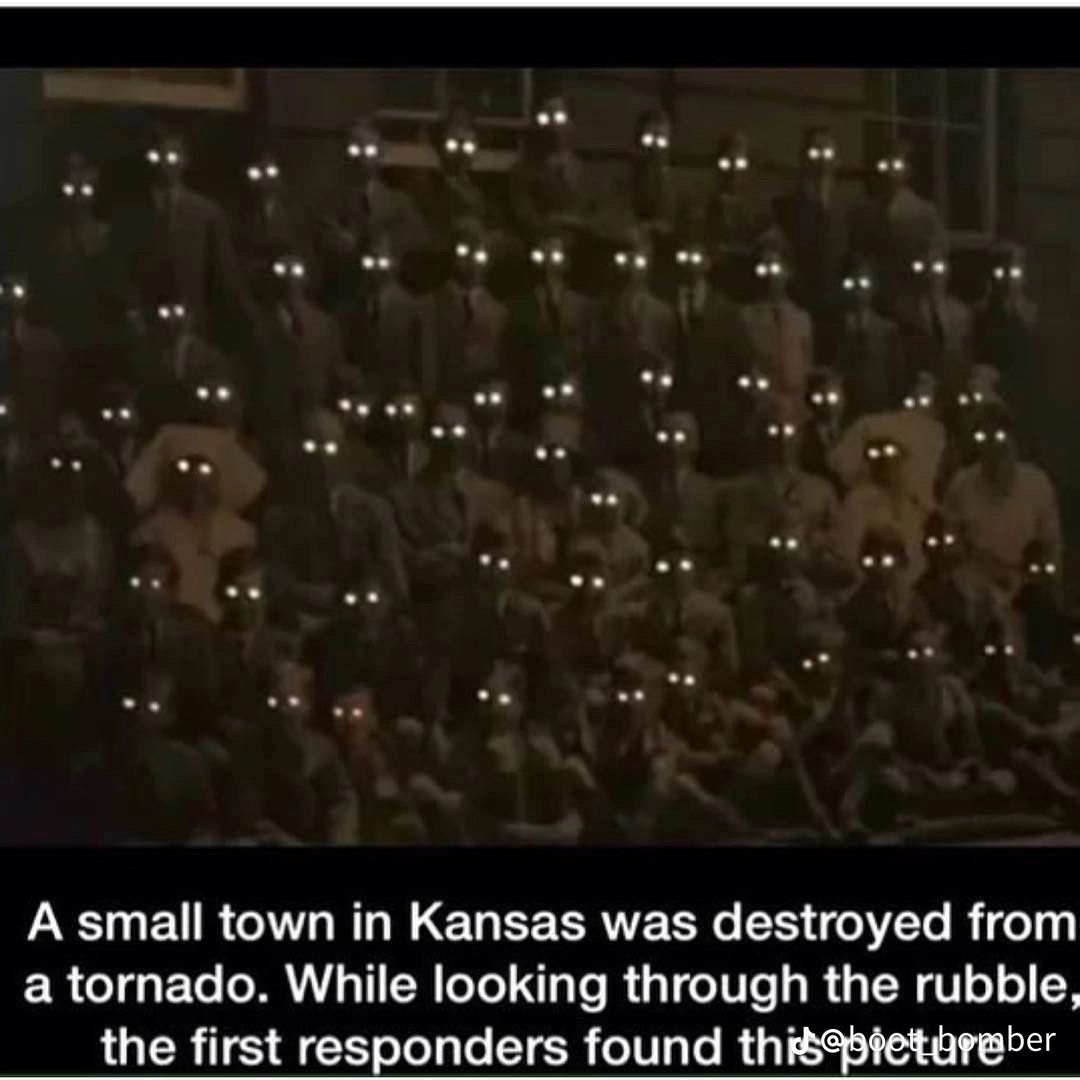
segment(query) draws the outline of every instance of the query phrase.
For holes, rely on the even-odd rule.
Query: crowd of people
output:
[[[185,182],[189,150],[175,133],[147,135],[143,198],[100,213],[96,165],[73,154],[25,262],[0,277],[1,702],[6,834],[51,839],[148,843],[620,843],[972,838],[1071,828],[1078,819],[1080,627],[1065,604],[1061,526],[1053,482],[1023,454],[1038,330],[1020,247],[1001,241],[987,259],[984,297],[972,308],[951,294],[947,223],[910,185],[911,148],[899,143],[875,162],[858,200],[838,186],[841,146],[826,127],[806,131],[792,193],[767,203],[758,196],[752,142],[740,132],[719,139],[711,192],[691,199],[671,164],[673,127],[659,109],[640,118],[626,177],[600,182],[575,154],[571,103],[551,97],[537,107],[517,161],[495,195],[473,173],[485,135],[458,109],[439,127],[436,169],[388,176],[378,124],[362,119],[341,142],[341,194],[327,205],[306,205],[271,152],[249,164],[246,212],[232,214]]]

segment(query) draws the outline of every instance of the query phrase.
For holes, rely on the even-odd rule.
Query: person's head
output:
[[[907,449],[892,435],[879,434],[867,438],[863,451],[868,476],[872,483],[884,488],[895,489],[903,485]]]
[[[635,127],[635,146],[639,161],[652,164],[666,164],[669,159],[671,144],[671,126],[669,117],[661,110],[650,110],[640,115]]]
[[[97,169],[80,156],[72,154],[68,159],[60,184],[60,198],[65,207],[78,212],[93,208],[97,195],[99,178]]]
[[[346,624],[367,634],[376,632],[390,615],[392,608],[390,592],[379,578],[372,575],[363,575],[342,584],[338,597],[339,618]]]
[[[873,166],[877,189],[883,196],[890,197],[909,185],[912,159],[912,148],[909,142],[901,140],[894,143],[887,152],[876,159]]]
[[[509,384],[503,378],[487,378],[478,383],[473,392],[470,404],[470,413],[473,421],[478,430],[485,432],[502,429],[506,425],[509,407]]]
[[[25,312],[30,300],[30,284],[26,274],[18,272],[0,273],[0,322],[7,321]]]
[[[181,183],[188,164],[188,152],[183,138],[176,133],[168,132],[159,132],[150,142],[145,151],[144,156],[151,173],[151,181],[155,187],[175,187]]]
[[[1003,619],[998,618],[991,621],[985,630],[980,645],[980,661],[981,675],[985,678],[997,683],[1006,683],[1010,681],[1020,661],[1021,651],[1015,630]]]
[[[759,429],[759,437],[761,449],[761,460],[767,464],[793,466],[798,462],[801,448],[801,433],[799,427],[784,409],[772,408],[766,412]]]
[[[459,405],[441,402],[433,409],[431,422],[428,427],[428,442],[431,466],[441,472],[455,472],[466,466],[472,446],[472,431],[466,410]]]
[[[513,583],[513,571],[512,548],[508,538],[502,530],[494,526],[482,524],[475,532],[471,545],[474,579],[480,588],[500,593]]]
[[[175,721],[173,678],[165,668],[152,665],[137,673],[128,686],[121,694],[118,704],[121,718],[133,734],[153,735],[166,733],[173,728]]]
[[[250,189],[257,198],[267,198],[275,196],[280,192],[283,180],[282,175],[282,170],[274,154],[264,152],[248,165],[246,169],[246,176]]]
[[[570,144],[572,136],[573,118],[565,97],[552,95],[544,98],[535,111],[533,117],[533,130],[541,146],[551,150],[563,149]]]
[[[700,448],[700,435],[696,419],[691,412],[666,412],[662,417],[654,437],[662,459],[672,464],[677,468],[690,465],[695,461]]]
[[[647,238],[639,234],[633,234],[627,237],[627,241],[615,253],[613,259],[618,276],[625,287],[644,287],[649,279],[652,262],[652,247]]]
[[[192,416],[198,423],[216,427],[229,428],[239,423],[242,409],[237,390],[229,378],[208,374],[196,380],[192,388],[193,402]]]
[[[583,487],[582,523],[588,530],[604,533],[612,533],[622,523],[623,517],[622,499],[614,484],[604,474],[595,474]]]
[[[638,372],[638,383],[643,400],[652,408],[663,409],[666,405],[674,384],[674,374],[672,366],[666,358],[657,355],[647,359]]]
[[[640,729],[649,717],[651,705],[646,674],[633,659],[627,658],[616,662],[611,673],[610,686],[610,709],[609,716],[613,726],[611,734],[617,737],[629,730]]]
[[[476,690],[476,700],[478,713],[488,726],[490,732],[511,731],[519,729],[525,714],[525,680],[520,669],[514,665],[498,662]]]
[[[762,293],[766,298],[775,301],[785,298],[791,274],[789,262],[785,253],[780,249],[779,245],[767,244],[758,250],[754,267],[754,273],[760,285]]]
[[[671,538],[659,546],[651,567],[651,580],[662,595],[667,595],[675,599],[687,596],[696,589],[697,579],[697,564],[694,556],[687,546],[676,538]]]
[[[687,243],[680,246],[675,253],[675,267],[676,275],[680,283],[688,283],[692,284],[707,279],[712,267],[711,260],[707,250],[703,245],[696,243]]]
[[[302,480],[307,491],[325,490],[342,480],[346,470],[343,453],[344,436],[340,423],[335,416],[323,413],[312,413],[304,417],[301,423],[298,451]]]
[[[331,725],[335,735],[340,739],[346,739],[376,731],[379,726],[372,690],[367,686],[359,685],[343,691],[335,696],[331,705]]]
[[[570,448],[557,441],[539,441],[533,449],[533,473],[537,492],[542,495],[558,496],[567,493],[573,484],[574,474],[573,454]]]
[[[146,614],[156,614],[167,610],[176,600],[180,576],[180,570],[172,554],[165,548],[153,545],[136,548],[132,554],[128,573],[124,581],[124,605],[135,611]]]
[[[1014,244],[1001,244],[992,252],[990,275],[990,287],[991,295],[1000,297],[1023,294],[1026,274],[1026,262],[1023,249]]]
[[[940,675],[945,666],[942,636],[935,628],[917,624],[908,628],[902,638],[899,651],[900,668],[905,681],[915,685],[924,685],[933,681]]]
[[[484,238],[474,233],[458,237],[452,248],[454,277],[462,286],[469,287],[483,284],[487,276],[490,260],[490,255]]]
[[[786,515],[776,519],[767,531],[762,548],[762,565],[766,575],[774,581],[784,582],[801,573],[805,559],[804,537],[802,531],[793,516]]]
[[[216,463],[204,455],[195,453],[186,453],[178,456],[168,463],[163,481],[163,495],[169,503],[186,515],[196,515],[208,512],[216,508],[220,501],[220,474]]]
[[[569,263],[569,257],[564,240],[560,235],[554,233],[538,238],[530,252],[530,261],[538,278],[550,280],[561,280],[565,277]]]
[[[286,733],[295,733],[310,725],[313,713],[313,677],[310,669],[294,662],[285,661],[277,663],[271,675],[270,689],[265,702],[265,717],[270,724]]]
[[[762,414],[768,412],[769,395],[771,388],[771,381],[766,373],[756,368],[751,368],[737,372],[733,380],[733,386],[736,397],[742,402],[742,408],[751,414]]]
[[[807,176],[817,179],[835,176],[839,163],[839,153],[836,138],[830,128],[822,126],[813,126],[804,131],[801,147],[801,167]]]
[[[471,118],[464,110],[455,110],[444,126],[443,134],[439,146],[439,156],[444,170],[449,173],[462,174],[470,171],[479,148],[479,140]]]
[[[865,258],[855,258],[850,261],[841,280],[841,286],[845,303],[854,308],[868,308],[872,304],[876,282],[871,264]]]
[[[601,606],[607,601],[610,585],[607,566],[603,557],[599,552],[586,550],[576,552],[569,558],[565,584],[569,587],[571,602],[580,607],[593,608]]]
[[[904,410],[911,411],[920,411],[932,414],[936,408],[937,381],[929,372],[921,372],[917,376],[910,390],[903,398],[901,403]]]
[[[894,530],[887,526],[869,530],[865,533],[860,546],[859,563],[864,580],[869,584],[883,588],[891,587],[901,576],[907,568],[907,553],[903,538]]]
[[[307,264],[303,257],[293,252],[281,252],[271,260],[269,266],[269,281],[271,297],[277,302],[299,298],[305,294],[308,274]]]
[[[705,693],[708,663],[703,647],[683,637],[674,643],[664,676],[664,700],[670,714],[683,718],[692,719]]]
[[[912,258],[910,265],[910,278],[914,287],[925,294],[937,297],[943,297],[947,290],[949,270],[947,252],[939,245],[931,245]]]
[[[346,161],[350,167],[364,174],[368,174],[378,168],[382,155],[382,138],[374,120],[365,116],[353,123],[346,134],[345,145]]]
[[[928,515],[923,530],[922,546],[925,559],[931,571],[945,573],[950,572],[962,563],[966,554],[961,532],[936,511]]]
[[[372,288],[379,288],[394,276],[396,268],[395,260],[388,246],[384,244],[376,244],[362,254],[360,258],[360,265],[365,279]]]
[[[546,414],[577,414],[583,410],[582,394],[579,379],[574,375],[563,375],[545,382],[541,388],[541,404]]]
[[[193,315],[188,305],[180,298],[171,297],[162,299],[154,306],[151,317],[158,336],[168,342],[175,341],[191,329],[193,322]]]
[[[807,380],[806,401],[810,413],[816,420],[827,423],[837,422],[843,414],[845,405],[842,379],[835,371],[825,368],[811,370]]]
[[[265,624],[267,603],[265,584],[265,566],[256,549],[245,547],[230,552],[223,556],[219,564],[215,592],[222,614],[222,627],[229,632],[250,632]]]
[[[35,482],[31,489],[31,496],[39,519],[55,524],[63,524],[76,520],[84,514],[86,506],[85,459],[78,449],[67,447],[60,442],[55,442],[41,453],[35,464]]]
[[[115,381],[106,386],[95,414],[93,426],[100,440],[107,446],[114,446],[133,436],[138,432],[140,419],[134,389],[126,383]]]
[[[741,132],[723,134],[718,142],[715,155],[718,185],[722,191],[733,192],[740,186],[743,178],[748,174],[751,164],[749,138]]]
[[[372,394],[343,389],[335,401],[335,411],[346,435],[365,436],[374,424],[377,416],[377,404]]]
[[[411,392],[402,392],[391,397],[382,403],[382,416],[392,443],[406,443],[418,437],[424,428],[424,415],[423,404],[419,394]]]
[[[842,660],[841,655],[842,639],[838,630],[832,626],[808,627],[798,635],[792,667],[792,673],[796,681],[813,693],[825,693],[837,684],[842,674]]]
[[[998,476],[1015,464],[1018,453],[1012,419],[1005,407],[999,403],[991,402],[980,408],[972,422],[971,435],[973,445],[981,466],[988,475]]]
[[[1023,556],[1025,579],[1028,586],[1057,596],[1060,588],[1060,568],[1052,549],[1044,540],[1034,539],[1025,545]]]

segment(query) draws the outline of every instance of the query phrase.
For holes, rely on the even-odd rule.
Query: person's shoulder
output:
[[[1030,488],[1050,493],[1054,492],[1054,485],[1047,472],[1041,466],[1029,461],[1019,462],[1017,467],[1019,480]]]

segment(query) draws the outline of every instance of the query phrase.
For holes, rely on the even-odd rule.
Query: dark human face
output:
[[[271,274],[272,291],[275,298],[279,300],[303,295],[307,274],[307,268],[305,262],[297,256],[291,255],[286,255],[274,259],[270,266]]]
[[[602,605],[606,599],[608,586],[607,575],[599,568],[582,566],[571,569],[567,577],[567,583],[571,591],[571,598],[576,603],[590,608]]]
[[[639,371],[639,385],[646,402],[656,408],[663,408],[672,390],[674,379],[673,373],[668,368],[660,366],[648,366]]]
[[[346,143],[345,152],[346,160],[350,166],[365,173],[377,167],[381,159],[383,150],[381,136],[374,128],[367,125],[357,125],[350,132]]]
[[[717,168],[718,185],[722,191],[733,192],[738,188],[742,179],[748,175],[751,164],[748,141],[744,138],[739,137],[727,141],[718,152],[716,164]]]
[[[754,271],[757,279],[762,285],[767,298],[774,300],[785,298],[790,277],[790,270],[785,260],[780,254],[773,252],[766,252],[761,255],[755,265]]]
[[[883,587],[889,586],[896,580],[906,564],[906,557],[902,548],[889,545],[872,545],[865,548],[860,556],[860,566],[868,582]]]
[[[666,119],[657,117],[647,121],[642,126],[638,136],[637,147],[639,159],[646,162],[665,163],[668,159],[670,150],[671,138],[670,125]]]
[[[0,316],[9,319],[25,310],[30,296],[29,285],[25,276],[21,275],[8,275],[0,279]]]
[[[441,160],[446,171],[458,173],[470,171],[479,146],[478,139],[472,128],[466,125],[455,125],[447,130],[441,146]]]
[[[560,98],[549,98],[542,103],[534,116],[534,129],[548,147],[553,150],[562,148],[569,144],[572,130],[572,117],[565,101]]]
[[[531,263],[538,273],[549,279],[562,279],[565,275],[568,264],[568,258],[562,240],[554,236],[536,244],[530,253]]]
[[[394,262],[391,256],[385,252],[375,251],[367,251],[361,257],[360,262],[363,273],[370,281],[376,284],[381,284],[393,277]]]
[[[248,165],[246,172],[246,177],[253,191],[262,196],[275,194],[280,190],[282,176],[280,167],[274,158],[265,155]]]
[[[871,480],[881,486],[889,487],[899,482],[902,477],[903,451],[899,444],[888,438],[869,440],[864,450],[864,454]]]
[[[127,581],[127,593],[136,609],[151,614],[156,614],[169,607],[175,598],[175,574],[171,566],[151,559],[138,565]]]
[[[91,170],[81,167],[70,169],[60,185],[60,192],[61,198],[65,205],[73,209],[92,207],[96,197],[97,186],[95,173]]]
[[[893,153],[880,157],[875,164],[875,171],[882,193],[891,194],[906,186],[909,176],[909,163],[906,157],[900,153]]]
[[[380,583],[372,579],[347,584],[342,590],[339,599],[339,608],[344,619],[365,633],[373,632],[379,628],[389,613],[389,598]]]
[[[497,591],[504,589],[509,586],[512,580],[512,561],[508,552],[504,549],[486,548],[475,553],[476,580],[482,586]]]
[[[468,287],[482,285],[485,280],[489,262],[489,254],[485,245],[479,242],[460,240],[454,246],[454,256],[453,273],[459,283]]]
[[[106,402],[99,408],[97,418],[99,430],[103,441],[115,444],[135,434],[138,429],[139,419],[137,409],[132,396],[125,392],[119,391],[110,395]]]
[[[766,461],[774,464],[791,465],[798,459],[799,449],[799,434],[798,427],[790,421],[773,420],[766,423],[764,427],[764,446]]]
[[[180,337],[190,326],[190,314],[186,304],[179,301],[159,303],[154,312],[155,324],[158,328],[160,334],[167,340],[174,340]]]
[[[981,463],[987,471],[993,473],[1013,462],[1016,455],[1016,449],[1011,430],[1006,427],[980,424],[972,431],[972,440]]]
[[[266,601],[265,597],[264,574],[262,567],[253,567],[222,583],[218,598],[223,614],[223,625],[227,631],[246,632],[261,626],[265,622]]]
[[[815,176],[834,175],[840,160],[838,150],[834,136],[828,132],[816,132],[807,139],[803,154],[803,165],[808,174]]]
[[[85,461],[79,453],[66,450],[57,450],[46,457],[43,480],[40,490],[46,510],[47,519],[60,523],[73,520],[83,513],[85,506]]]
[[[172,727],[174,718],[173,709],[173,689],[169,680],[162,676],[150,676],[144,680],[141,686],[121,696],[119,703],[122,715],[130,721],[135,729],[147,734],[163,733]]]
[[[652,563],[652,578],[659,588],[676,596],[682,596],[694,590],[696,579],[696,564],[692,555],[684,551],[675,551],[659,555]]]
[[[501,381],[493,381],[477,389],[473,394],[471,402],[471,414],[476,426],[485,432],[505,426],[509,405],[509,390],[507,384]]]
[[[841,285],[845,299],[851,307],[867,307],[872,300],[874,287],[874,279],[868,267],[860,266],[841,279]]]
[[[336,411],[348,433],[364,434],[371,424],[375,411],[375,405],[372,399],[367,396],[348,394],[343,394],[336,401]]]
[[[595,487],[586,494],[583,516],[588,526],[601,532],[613,532],[621,522],[621,500],[617,493],[602,487]]]
[[[533,453],[541,483],[541,488],[557,494],[568,490],[573,478],[570,454],[567,448],[555,443],[537,445]]]
[[[808,391],[807,398],[808,404],[812,413],[820,422],[827,423],[834,422],[842,413],[844,406],[843,393],[839,383],[830,381],[820,383],[814,386]]]
[[[340,696],[334,700],[331,711],[332,722],[335,733],[340,739],[372,732],[378,726],[370,691],[365,688],[359,688]]]
[[[432,462],[438,466],[453,470],[463,467],[468,457],[470,433],[468,425],[461,421],[451,421],[447,422],[436,420],[429,427],[429,444]]]
[[[923,549],[927,562],[932,569],[944,571],[952,569],[962,561],[963,555],[962,548],[956,531],[948,526],[935,526],[927,531],[923,539]]]
[[[207,379],[197,384],[194,389],[197,417],[206,423],[215,426],[228,426],[238,419],[238,412],[234,389],[230,383],[220,380]]]
[[[835,684],[839,674],[837,659],[830,648],[807,648],[799,659],[796,674],[799,680],[809,687],[812,691],[823,692]]]
[[[168,187],[180,183],[187,164],[187,156],[182,141],[175,137],[167,136],[152,145],[146,150],[145,159],[150,167],[155,185]]]
[[[217,505],[219,491],[219,473],[213,462],[199,455],[192,454],[179,457],[172,465],[173,481],[177,505],[187,513],[198,513],[208,511]]]
[[[711,264],[708,256],[703,247],[696,245],[690,245],[677,250],[675,256],[675,267],[677,276],[680,281],[688,283],[694,283],[706,277],[710,269]]]
[[[678,423],[667,423],[660,427],[656,432],[654,437],[659,451],[662,457],[677,467],[688,464],[693,461],[696,452],[695,441],[692,431]]]
[[[555,413],[575,413],[580,411],[582,406],[581,393],[577,380],[571,377],[565,377],[559,380],[546,383],[541,387],[541,396],[545,410]]]
[[[406,442],[416,437],[422,429],[423,420],[420,399],[414,395],[399,395],[385,402],[383,406],[383,414],[396,441]]]
[[[645,284],[648,280],[651,262],[649,252],[641,248],[636,249],[628,248],[618,250],[614,256],[614,262],[617,272],[626,284],[640,286]]]
[[[930,295],[943,296],[946,290],[949,268],[948,263],[943,255],[931,252],[913,259],[910,265],[912,279],[919,289]]]
[[[768,556],[768,564],[777,578],[781,580],[785,579],[798,571],[801,565],[803,554],[802,539],[795,533],[787,530],[777,529],[766,538],[766,545]]]

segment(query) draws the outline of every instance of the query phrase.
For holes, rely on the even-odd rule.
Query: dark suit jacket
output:
[[[885,411],[896,408],[904,392],[910,386],[913,373],[909,369],[901,343],[899,331],[895,323],[870,310],[862,318],[853,312],[844,316],[838,340],[835,366],[844,376],[846,397],[852,415]]]

